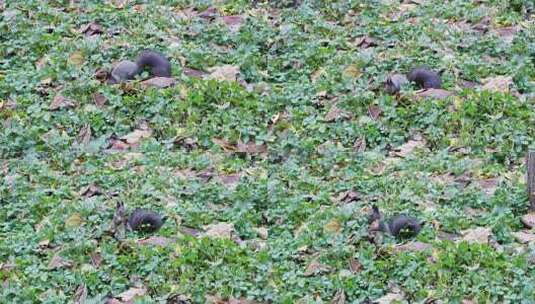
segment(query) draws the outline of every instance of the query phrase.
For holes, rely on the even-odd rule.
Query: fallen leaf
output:
[[[87,299],[87,289],[86,285],[82,283],[83,284],[79,285],[75,292],[74,297],[74,303],[77,304],[85,304]]]
[[[143,286],[143,288],[139,288],[133,287],[118,295],[117,298],[119,298],[124,302],[129,302],[133,301],[136,297],[141,297],[145,295],[147,291]]]
[[[421,98],[423,99],[428,98],[440,100],[445,99],[453,95],[454,94],[446,90],[442,89],[429,88],[424,90],[419,91],[415,94],[417,98]]]
[[[164,237],[158,236],[152,236],[147,238],[141,239],[136,241],[137,244],[144,245],[151,245],[165,247],[172,243],[173,241],[172,239]]]
[[[502,39],[505,43],[509,44],[513,41],[516,34],[518,30],[516,27],[502,27],[504,28],[499,28],[494,30],[493,32]]]
[[[108,3],[109,3],[116,8],[121,9],[125,7],[130,1],[131,0],[109,0]]]
[[[534,234],[529,231],[525,230],[523,231],[513,232],[512,234],[515,239],[519,242],[524,244],[531,243],[535,242],[535,234]]]
[[[218,13],[218,11],[216,7],[210,6],[212,7],[209,7],[204,11],[196,15],[199,17],[205,19],[212,19],[216,17]]]
[[[338,233],[341,229],[342,228],[340,223],[337,219],[333,219],[326,224],[325,223],[324,229],[326,232],[331,233]]]
[[[67,62],[78,67],[82,66],[85,60],[83,53],[80,51],[76,51],[69,56]]]
[[[71,108],[75,106],[74,102],[70,100],[59,94],[57,94],[52,101],[52,102],[49,107],[49,110],[53,111],[65,108]]]
[[[103,33],[104,32],[100,24],[96,22],[90,22],[81,28],[80,32],[84,34],[86,37],[95,35],[99,35]]]
[[[245,19],[241,16],[237,15],[232,15],[234,16],[224,16],[221,18],[223,21],[228,27],[231,32],[235,32],[239,30]]]
[[[152,130],[148,129],[137,129],[132,132],[128,134],[121,137],[120,139],[124,141],[126,143],[132,146],[133,145],[137,145],[142,139],[149,138],[152,134]]]
[[[186,67],[183,67],[183,74],[190,77],[202,78],[207,75],[208,75],[206,72],[190,68]]]
[[[366,149],[366,141],[364,137],[361,137],[356,140],[355,141],[353,145],[353,150],[356,152],[364,152]]]
[[[82,218],[81,217],[78,213],[75,213],[70,216],[70,217],[66,219],[65,224],[66,227],[69,228],[79,227],[83,222]]]
[[[375,39],[367,36],[366,36],[355,39],[354,45],[355,44],[358,47],[367,48],[377,46],[377,43]]]
[[[478,228],[468,229],[461,232],[463,236],[462,240],[466,241],[470,243],[475,243],[488,244],[489,240],[489,238],[492,234],[492,232],[490,228],[480,227],[476,227]]]
[[[346,298],[345,293],[343,289],[339,289],[336,293],[333,298],[330,302],[332,304],[345,304],[346,302]]]
[[[207,77],[210,79],[214,79],[222,81],[235,81],[237,80],[237,76],[240,72],[239,67],[232,65],[224,65],[222,66],[218,66],[207,69],[210,73],[211,74]]]
[[[230,143],[226,140],[218,138],[212,138],[212,142],[217,145],[221,147],[225,152],[233,152],[237,151],[237,150],[236,146]]]
[[[252,142],[248,143],[244,143],[240,141],[239,141],[237,145],[237,152],[251,154],[266,153],[268,150],[266,145],[265,144],[259,145]]]
[[[420,252],[432,248],[432,245],[430,244],[417,241],[413,241],[408,243],[400,245],[394,247],[394,251],[399,252],[404,252],[408,251],[413,252]]]
[[[191,235],[189,236],[197,237],[201,235],[202,234],[199,230],[192,228],[183,226],[179,228],[179,231],[184,234]]]
[[[349,268],[352,273],[355,274],[361,271],[362,269],[362,264],[356,259],[352,257],[349,261]]]
[[[360,200],[361,196],[362,195],[358,192],[353,190],[349,190],[347,191],[346,191],[339,193],[335,200],[335,202],[342,203],[351,203],[349,202]]]
[[[80,196],[89,197],[90,197],[103,194],[103,192],[101,188],[96,185],[92,183],[86,187],[83,188],[79,193]]]
[[[308,277],[322,273],[327,273],[331,271],[332,269],[330,266],[319,263],[317,259],[315,259],[311,261],[311,262],[307,267],[304,272],[303,275]]]
[[[488,31],[491,19],[489,16],[485,16],[476,24],[471,28],[482,33]]]
[[[347,77],[356,78],[359,76],[360,76],[361,72],[357,66],[355,65],[349,65],[343,70],[342,74]]]
[[[162,88],[167,88],[175,85],[176,83],[176,79],[169,77],[155,77],[151,78],[141,82],[141,85],[145,88],[151,87]]]
[[[219,181],[224,185],[232,189],[233,188],[239,183],[241,176],[241,174],[227,174],[229,175],[222,174],[224,175],[219,175]]]
[[[264,227],[256,227],[252,229],[258,234],[258,235],[261,239],[266,240],[268,237],[268,229]]]
[[[382,113],[383,112],[381,108],[379,106],[373,105],[369,105],[368,108],[368,114],[373,120],[377,120]]]
[[[347,113],[343,110],[339,108],[338,107],[336,104],[333,104],[330,109],[326,115],[324,119],[325,122],[333,122],[340,119],[345,119],[349,118],[349,114]]]
[[[411,154],[414,151],[418,149],[423,149],[425,146],[425,141],[423,140],[414,140],[412,139],[410,140],[404,144],[394,149],[393,154],[393,155],[404,158]]]
[[[220,223],[208,225],[204,227],[205,231],[204,236],[206,236],[210,238],[219,238],[230,239],[234,230],[234,228],[233,224],[231,224],[222,222]]]
[[[99,268],[102,263],[103,258],[102,257],[100,253],[96,252],[90,255],[92,265],[96,268]]]
[[[55,254],[50,261],[48,265],[48,269],[54,270],[55,269],[64,268],[68,268],[72,267],[73,263],[63,258],[57,254]]]
[[[91,138],[91,128],[89,124],[85,124],[80,130],[78,136],[78,142],[83,145],[86,145],[90,142]]]
[[[488,179],[478,180],[477,183],[485,194],[488,196],[493,196],[501,180],[500,178],[490,178]]]
[[[180,294],[176,294],[168,297],[166,301],[166,304],[188,304],[192,303],[190,298],[188,296]]]
[[[313,83],[317,82],[317,81],[322,75],[326,73],[326,72],[324,68],[321,68],[313,72],[310,76]]]
[[[521,217],[521,222],[528,228],[534,228],[535,226],[535,212],[531,212]]]
[[[485,90],[493,92],[502,92],[506,93],[510,91],[510,87],[512,84],[512,77],[510,76],[497,76],[493,77],[482,79],[483,84],[482,89]]]
[[[384,296],[380,298],[375,300],[373,303],[380,304],[390,304],[398,302],[402,302],[404,299],[404,297],[399,293],[389,293]]]

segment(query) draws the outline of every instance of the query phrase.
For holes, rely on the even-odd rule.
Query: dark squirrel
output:
[[[424,89],[434,88],[439,90],[441,87],[441,80],[439,74],[425,67],[419,67],[421,68],[416,68],[412,70],[408,75],[408,80],[416,83],[420,87]]]
[[[154,212],[144,209],[136,208],[129,217],[127,224],[129,229],[132,230],[146,232],[154,232],[159,230],[165,222],[165,218],[163,218],[158,214]]]
[[[368,220],[371,225],[370,227],[370,231],[381,231],[396,237],[400,236],[406,232],[412,236],[416,236],[421,229],[424,223],[419,221],[415,218],[403,214],[392,217],[389,221],[385,221],[383,215],[379,210],[377,206],[373,206],[371,214],[369,216]]]
[[[143,50],[134,63],[129,60],[120,61],[113,69],[108,78],[108,83],[113,84],[120,83],[125,81],[134,79],[136,75],[140,74],[145,68],[148,68],[152,77],[171,77],[171,65],[169,60],[161,53],[151,50]]]

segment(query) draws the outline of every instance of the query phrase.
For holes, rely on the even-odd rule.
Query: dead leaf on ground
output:
[[[500,28],[493,30],[494,33],[502,39],[505,43],[509,44],[513,41],[518,30],[516,27],[512,26],[510,27],[506,27]]]
[[[489,16],[485,16],[477,23],[473,26],[471,28],[482,33],[487,32],[490,24],[491,19]]]
[[[177,81],[174,78],[170,77],[155,77],[148,79],[141,82],[141,85],[145,88],[153,87],[160,88],[167,88],[175,85]]]
[[[355,45],[358,47],[365,48],[374,47],[378,45],[375,39],[367,36],[363,36],[365,37],[362,37],[355,39],[354,45]]]
[[[403,295],[399,293],[389,293],[380,298],[375,300],[374,303],[379,304],[391,304],[397,302],[402,302],[404,299]]]
[[[208,225],[204,227],[205,231],[206,232],[202,235],[209,237],[210,238],[219,238],[230,239],[234,230],[234,227],[232,223],[228,223],[220,222],[222,223],[212,224]]]
[[[90,142],[91,138],[91,127],[89,124],[85,124],[80,130],[78,136],[78,142],[83,145],[87,145]]]
[[[361,72],[359,68],[355,65],[349,65],[342,71],[343,76],[347,77],[356,78],[360,76],[361,74]]]
[[[66,98],[60,94],[57,94],[52,101],[48,109],[52,111],[53,111],[66,108],[73,108],[75,105],[73,101],[69,99]]]
[[[510,88],[513,82],[512,81],[512,77],[510,76],[494,76],[496,77],[492,77],[486,78],[482,80],[483,84],[482,89],[485,90],[493,92],[501,92],[506,93],[510,91]]]
[[[377,120],[379,117],[383,112],[381,108],[379,106],[375,105],[369,105],[368,108],[368,114],[373,120]]]
[[[478,180],[477,183],[484,193],[488,196],[492,196],[495,192],[501,180],[500,178],[488,178],[490,179],[486,179]]]
[[[258,234],[258,235],[261,239],[266,240],[268,237],[268,229],[264,227],[256,227],[252,229]]]
[[[109,141],[110,143],[108,147],[109,150],[125,150],[131,148],[137,148],[139,145],[142,139],[149,138],[152,134],[152,130],[147,128],[145,129],[137,129],[130,133],[119,138],[115,136],[110,137]]]
[[[346,298],[345,293],[343,289],[339,289],[336,293],[333,298],[330,302],[332,304],[345,304],[346,302]]]
[[[211,19],[215,18],[218,14],[218,11],[216,7],[212,6],[210,7],[209,7],[204,11],[196,15],[199,17],[205,19]]]
[[[56,269],[65,268],[69,268],[73,266],[73,263],[61,257],[59,254],[55,254],[50,261],[48,265],[48,269],[52,270]]]
[[[202,234],[201,231],[198,230],[190,227],[181,226],[180,228],[179,226],[179,231],[184,234],[191,235],[189,236],[197,237],[201,235]]]
[[[240,141],[237,144],[237,152],[251,154],[266,153],[267,151],[267,145],[264,144],[260,145],[253,143],[255,142],[244,143]]]
[[[394,247],[394,251],[399,252],[408,252],[406,251],[413,252],[420,252],[432,248],[432,245],[430,244],[417,241],[413,241],[408,243],[400,245]]]
[[[81,226],[83,222],[83,220],[80,215],[81,214],[75,213],[70,216],[70,217],[66,219],[65,223],[65,227],[69,228],[73,228]]]
[[[115,7],[116,8],[121,9],[128,5],[131,0],[108,0],[108,3]]]
[[[524,231],[520,231],[514,232],[512,233],[513,237],[519,242],[525,244],[530,243],[534,243],[535,241],[535,234],[534,234],[527,230],[522,230]]]
[[[233,15],[231,16],[225,16],[221,17],[222,20],[227,26],[231,32],[235,32],[239,30],[245,20],[243,16],[237,15]]]
[[[339,233],[342,228],[342,227],[338,219],[334,218],[336,219],[333,219],[324,225],[324,230],[329,233]]]
[[[97,22],[90,22],[81,28],[80,31],[83,34],[87,37],[95,35],[99,35],[103,33],[104,32],[101,25]]]
[[[326,115],[324,119],[325,122],[333,122],[340,119],[345,119],[349,118],[349,115],[345,111],[341,109],[335,104],[333,104],[330,109]]]
[[[221,174],[217,177],[219,177],[219,182],[224,185],[230,188],[235,188],[239,182],[241,177],[241,174],[237,173],[233,174]]]
[[[147,292],[146,288],[142,287],[142,288],[133,287],[118,295],[117,298],[119,298],[124,302],[132,302],[135,298],[139,297],[143,297],[146,293]]]
[[[167,304],[187,304],[192,303],[191,299],[187,296],[182,294],[176,294],[168,297],[166,301]]]
[[[79,285],[75,292],[74,297],[74,303],[77,304],[85,304],[87,299],[87,289],[86,285],[82,283],[83,284]]]
[[[75,51],[77,52],[73,52],[68,58],[67,61],[68,63],[78,67],[82,66],[85,60],[84,54],[80,51]]]
[[[204,77],[209,74],[203,71],[190,68],[186,67],[183,67],[183,74],[189,77],[203,78]]]
[[[425,142],[424,140],[416,139],[409,140],[409,141],[394,149],[392,154],[395,156],[404,158],[405,157],[406,157],[412,153],[416,150],[425,148]]]
[[[475,243],[488,244],[489,240],[489,238],[492,234],[492,232],[490,228],[480,227],[475,227],[477,228],[469,229],[465,230],[461,232],[463,236],[462,240],[466,241],[470,243]]]
[[[349,261],[349,268],[352,273],[355,274],[361,271],[362,269],[362,264],[356,259],[352,257]]]
[[[427,89],[416,92],[416,97],[419,98],[423,99],[428,98],[440,100],[445,99],[453,95],[453,93],[443,89],[439,89],[432,88],[428,89]]]
[[[230,65],[225,65],[221,66],[218,66],[207,69],[210,73],[211,74],[207,77],[210,79],[214,79],[224,81],[236,81],[237,79],[237,75],[238,75],[240,71],[238,66]]]
[[[535,226],[535,212],[531,212],[521,217],[521,222],[528,228],[534,228]]]
[[[137,240],[136,243],[142,245],[151,245],[165,247],[174,242],[173,241],[172,239],[160,236],[152,236],[147,238]]]
[[[357,201],[361,199],[361,195],[359,192],[352,190],[347,190],[349,191],[344,191],[339,193],[338,195],[334,200],[335,202],[340,203],[349,203],[353,201]]]
[[[359,137],[361,138],[356,139],[353,145],[353,150],[356,152],[364,152],[366,149],[366,141],[364,137]]]
[[[99,268],[102,263],[103,259],[100,253],[96,252],[90,255],[91,263],[95,268]]]
[[[322,264],[316,259],[315,259],[310,262],[310,263],[306,268],[304,273],[302,274],[305,276],[311,276],[316,275],[322,273],[327,273],[331,271],[332,267]]]

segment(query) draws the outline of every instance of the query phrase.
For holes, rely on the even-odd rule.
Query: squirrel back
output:
[[[436,72],[432,71],[425,67],[421,67],[412,70],[409,74],[407,78],[411,81],[415,82],[416,84],[425,89],[431,88],[440,89],[441,87],[441,80],[439,76]]]
[[[160,215],[154,212],[144,209],[139,208],[134,210],[128,219],[128,225],[131,230],[143,231],[152,232],[159,230],[165,221]]]
[[[152,76],[165,77],[171,77],[171,65],[168,59],[162,54],[158,52],[151,50],[143,50],[137,58],[136,62],[140,70],[142,70],[146,67],[149,67]]]

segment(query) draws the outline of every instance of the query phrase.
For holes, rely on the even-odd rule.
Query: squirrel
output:
[[[408,232],[409,235],[414,236],[418,234],[425,222],[421,222],[414,218],[403,214],[394,216],[387,221],[384,220],[384,216],[382,214],[379,210],[377,206],[372,206],[372,211],[368,218],[368,220],[370,225],[369,232],[380,231],[389,234],[395,237],[401,236],[404,232]]]
[[[129,230],[133,230],[145,232],[154,232],[160,229],[167,218],[163,218],[158,214],[154,212],[144,209],[136,208],[128,218],[127,227]]]
[[[408,80],[415,82],[419,86],[424,89],[434,88],[439,90],[441,87],[441,80],[439,74],[431,70],[426,67],[420,67],[412,70],[408,75]]]
[[[135,62],[128,60],[121,60],[113,69],[110,76],[108,78],[108,84],[114,84],[119,83],[134,79],[136,75],[140,74],[145,68],[149,68],[151,76],[158,77],[171,77],[171,65],[169,60],[161,53],[151,50],[144,50],[139,55]]]

